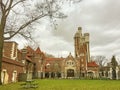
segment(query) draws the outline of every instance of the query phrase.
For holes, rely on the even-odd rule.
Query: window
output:
[[[82,64],[82,67],[84,67],[84,64]]]
[[[72,65],[74,65],[74,62],[72,62]]]
[[[73,61],[69,61],[65,63],[68,65],[74,65],[74,62]]]
[[[69,65],[69,62],[67,62],[67,65]]]

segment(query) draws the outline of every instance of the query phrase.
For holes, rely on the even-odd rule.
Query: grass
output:
[[[25,89],[20,86],[21,83],[23,83],[23,82],[19,82],[6,85],[4,85],[0,86],[0,90],[120,90],[120,81],[118,80],[74,80],[70,79],[72,80],[64,79],[58,79],[60,80],[56,79],[44,79],[40,80],[35,80],[36,83],[38,83],[39,87],[35,89],[31,88],[32,89]]]

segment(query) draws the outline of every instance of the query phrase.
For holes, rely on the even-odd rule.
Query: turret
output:
[[[80,54],[78,54],[80,43],[80,38],[82,34],[81,35],[82,31],[81,27],[78,27],[78,31],[76,32],[74,36],[74,40],[75,52],[75,57],[76,57]]]
[[[85,41],[87,50],[86,54],[87,56],[87,62],[90,62],[90,52],[89,48],[90,50],[89,45],[89,33],[84,33]]]
[[[84,33],[85,41],[85,42],[89,42],[89,33]]]
[[[82,28],[80,27],[78,27],[78,31],[75,33],[74,38],[80,38],[82,35]]]
[[[81,37],[82,35],[82,27],[78,27],[78,31],[80,35]]]

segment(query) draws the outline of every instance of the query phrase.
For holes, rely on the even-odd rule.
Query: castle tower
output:
[[[81,76],[85,76],[85,72],[87,69],[87,63],[90,62],[90,58],[89,43],[89,33],[86,33],[82,34],[82,28],[80,27],[78,27],[78,31],[75,33],[74,40],[75,54],[75,58],[78,60],[79,64],[79,68],[80,76],[83,75]]]
[[[78,31],[76,32],[74,37],[75,49],[75,57],[78,57],[79,56],[79,52],[80,46],[79,48],[80,44],[80,38],[82,35],[82,28],[80,27],[78,27]]]
[[[89,41],[89,33],[84,33],[85,41],[86,46],[87,50],[86,48],[86,56],[87,54],[86,58],[87,56],[87,62],[90,62],[90,54]]]
[[[75,49],[75,56],[76,58],[80,57],[83,53],[86,55],[86,59],[88,63],[90,60],[90,56],[89,43],[89,33],[86,33],[82,34],[82,28],[80,27],[78,27],[78,30],[75,34],[74,39],[74,43],[75,47],[74,45]]]

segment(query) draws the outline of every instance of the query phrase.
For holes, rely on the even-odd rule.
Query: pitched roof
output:
[[[40,48],[38,47],[35,52],[36,54],[40,54],[41,52]]]
[[[27,46],[27,50],[31,52],[35,52],[34,51],[30,46]]]
[[[98,65],[94,62],[96,61],[91,61],[93,62],[88,62],[87,65],[89,67],[98,67]]]

